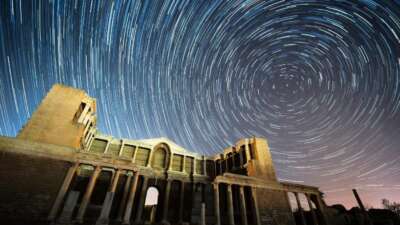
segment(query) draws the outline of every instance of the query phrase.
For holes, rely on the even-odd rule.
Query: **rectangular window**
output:
[[[91,146],[90,147],[89,151],[91,152],[98,153],[104,153],[106,147],[108,142],[106,140],[98,139],[94,139]]]
[[[185,165],[185,169],[186,173],[193,173],[193,166],[194,158],[192,157],[186,157]]]
[[[111,143],[108,148],[107,153],[107,155],[115,156],[115,157],[119,156],[119,151],[121,147],[121,144],[117,144]]]
[[[136,153],[135,163],[140,166],[146,166],[148,162],[150,153],[150,149],[145,148],[141,147],[139,147],[138,150],[137,155]]]
[[[125,158],[131,158],[129,159],[133,158],[134,152],[136,147],[132,145],[129,145],[125,144],[122,149],[122,151],[121,156]]]
[[[196,159],[196,174],[203,174],[204,165],[203,164],[203,160]]]
[[[76,123],[81,116],[83,111],[86,106],[86,103],[85,102],[81,102],[77,111],[74,116],[74,120]]]
[[[183,169],[183,157],[185,156],[181,155],[174,154],[173,156],[172,165],[172,170],[177,171],[182,171]]]
[[[217,166],[215,162],[212,160],[207,160],[206,163],[206,171],[208,176],[215,176],[215,166]]]

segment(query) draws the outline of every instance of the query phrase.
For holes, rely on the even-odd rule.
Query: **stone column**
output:
[[[203,158],[203,162],[202,160],[203,166],[203,175],[207,175],[207,161],[204,155]]]
[[[66,193],[68,190],[72,180],[74,176],[79,165],[79,163],[75,163],[74,165],[69,168],[65,177],[62,185],[58,193],[54,203],[48,216],[48,220],[51,221],[53,221],[56,217],[59,210],[62,202],[65,197]]]
[[[167,182],[165,192],[163,204],[162,215],[162,224],[169,224],[168,219],[168,214],[169,200],[171,185],[172,181],[168,179],[167,178]]]
[[[218,183],[213,183],[214,193],[214,209],[216,220],[216,225],[221,225],[220,209],[219,202],[219,188]]]
[[[312,217],[313,223],[313,225],[318,225],[318,221],[314,210],[312,206],[312,205],[309,194],[306,194],[307,201],[309,206]]]
[[[129,172],[127,172],[127,177],[125,183],[124,190],[122,198],[120,202],[120,204],[117,217],[117,221],[121,221],[123,216],[126,203],[129,191],[129,189],[131,182],[132,174]]]
[[[245,150],[247,161],[250,161],[251,160],[251,156],[249,146],[249,139],[246,138],[245,141]],[[246,161],[245,163],[247,163]]]
[[[298,207],[299,212],[301,217],[301,221],[302,225],[306,225],[304,213],[303,209],[300,202],[299,197],[297,192],[294,192],[296,200]]]
[[[94,188],[98,177],[101,171],[101,170],[100,166],[96,166],[96,167],[91,177],[89,182],[85,193],[80,204],[79,211],[78,209],[77,217],[76,219],[78,223],[83,223],[83,218],[86,211],[87,207],[90,202],[90,199]]]
[[[228,215],[229,225],[235,225],[234,218],[234,210],[233,205],[232,190],[232,186],[231,184],[227,184],[227,199]]]
[[[252,187],[251,194],[252,194],[253,212],[254,220],[256,221],[256,225],[261,225],[261,222],[259,213],[258,202],[256,192],[256,188],[254,187]]]
[[[143,211],[144,203],[145,205],[145,200],[147,192],[148,178],[144,176],[143,179],[143,183],[140,195],[138,206],[137,212],[135,220],[136,225],[137,224],[141,222],[141,220]]]
[[[168,170],[172,170],[173,158],[174,153],[173,155],[172,151],[169,155],[170,158],[169,159]]]
[[[121,171],[119,168],[115,173],[113,177],[112,181],[110,185],[109,190],[106,195],[101,211],[100,216],[96,223],[96,225],[107,225],[109,221],[109,216],[111,209],[113,201],[115,195],[115,191],[118,183]]]
[[[206,205],[203,201],[201,204],[201,218],[200,225],[206,225]]]
[[[316,198],[316,203],[315,201],[318,210],[319,210],[322,216],[322,217],[323,222],[322,220],[323,225],[328,225],[330,224],[325,211],[325,205],[322,200],[320,195],[317,195]]]
[[[183,221],[183,217],[184,205],[184,188],[185,184],[184,181],[181,181],[180,192],[180,197],[179,202],[180,200],[179,207],[179,217],[178,221],[180,222],[178,222],[180,225]]]
[[[247,213],[245,197],[244,191],[244,187],[242,186],[240,186],[240,204],[241,208],[240,206],[241,213],[242,225],[248,225],[247,220]]]
[[[128,202],[127,202],[124,215],[122,224],[130,224],[130,219],[131,217],[133,204],[136,191],[139,176],[139,172],[135,172],[134,179],[132,182],[129,194]]]

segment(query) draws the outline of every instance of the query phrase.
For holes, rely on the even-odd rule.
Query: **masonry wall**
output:
[[[78,110],[82,101],[91,102],[93,110],[95,110],[95,106],[93,102],[83,91],[57,84],[53,86],[31,117],[21,130],[17,136],[17,138],[44,143],[55,144],[68,147],[79,148],[80,146],[80,140],[83,135],[84,129],[83,125],[79,124],[74,121],[74,117]]]
[[[43,224],[47,217],[53,202],[62,183],[67,169],[67,163],[62,161],[6,152],[1,152],[0,157],[0,224],[14,225],[28,224],[32,225],[37,224]]]
[[[275,221],[279,221],[279,225],[295,225],[295,223],[291,210],[288,200],[287,195],[284,191],[275,191],[261,188],[257,188],[257,196],[260,216],[261,224],[264,225],[269,225],[276,224]]]

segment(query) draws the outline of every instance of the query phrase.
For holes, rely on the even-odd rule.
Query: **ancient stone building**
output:
[[[298,205],[297,220],[300,225],[327,225],[326,206],[317,187],[278,182],[266,139],[253,137],[241,139],[234,146],[224,149],[219,155],[207,156],[188,151],[166,138],[159,138],[140,140],[121,139],[102,134],[96,128],[96,101],[87,95],[84,91],[56,84],[43,100],[31,118],[21,130],[16,138],[0,137],[0,224],[145,224],[254,225],[292,225],[296,224],[287,193],[293,193]],[[299,194],[304,195],[310,210],[305,213],[299,199]],[[153,204],[146,204],[150,190],[155,193],[152,197]]]

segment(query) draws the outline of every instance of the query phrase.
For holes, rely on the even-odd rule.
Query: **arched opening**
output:
[[[154,223],[157,209],[159,194],[159,192],[157,188],[153,186],[152,186],[147,189],[145,201],[145,221],[149,221],[150,223]]]
[[[169,153],[168,146],[164,144],[160,144],[160,145],[155,147],[152,158],[151,162],[151,166],[156,169],[166,169],[168,165]]]

